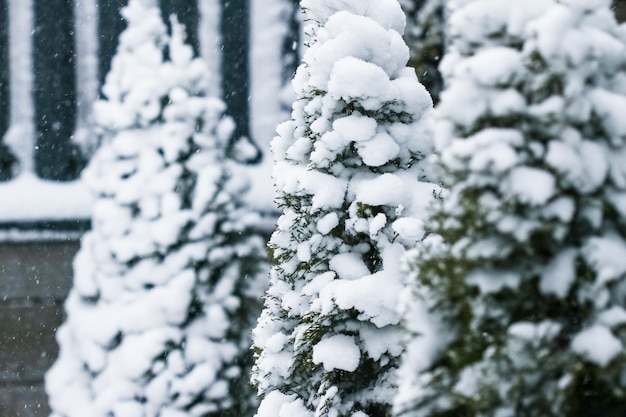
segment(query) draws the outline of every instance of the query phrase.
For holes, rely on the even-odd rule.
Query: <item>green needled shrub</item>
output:
[[[432,103],[427,91],[418,83],[413,69],[406,66],[410,53],[401,36],[405,18],[396,0],[303,1],[307,25],[305,35],[309,48],[294,80],[296,95],[291,121],[280,126],[272,147],[275,158],[274,176],[282,215],[269,245],[275,262],[264,309],[254,334],[254,346],[257,358],[252,377],[262,399],[257,417],[351,416],[358,417],[381,417],[389,415],[395,390],[394,376],[402,349],[403,331],[398,327],[399,315],[396,308],[404,283],[399,263],[406,250],[422,237],[422,208],[432,200],[434,185],[425,182],[424,159],[431,152],[430,120]]]
[[[439,108],[437,134],[444,184],[450,192],[428,222],[431,234],[412,256],[415,279],[415,302],[427,306],[437,335],[421,323],[424,317],[408,314],[405,322],[416,332],[401,374],[409,382],[398,402],[397,415],[416,417],[455,416],[488,417],[625,415],[626,411],[625,299],[626,267],[626,198],[626,127],[622,114],[626,101],[626,51],[623,34],[615,20],[608,0],[581,1],[577,0],[468,0],[452,2],[449,32],[451,42],[441,67],[446,85]]]

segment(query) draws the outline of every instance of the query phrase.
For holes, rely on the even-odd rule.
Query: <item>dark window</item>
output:
[[[34,86],[35,122],[37,135],[36,142],[35,163],[37,174],[44,179],[64,181],[76,178],[84,164],[78,148],[71,140],[76,124],[74,33],[73,2],[69,0],[34,0],[34,14],[35,28],[33,36],[35,78]]]
[[[187,41],[193,48],[195,56],[199,55],[199,47],[198,22],[200,18],[200,14],[197,3],[196,1],[166,0],[161,0],[161,12],[165,22],[166,22],[169,28],[170,23],[169,19],[172,14],[178,17],[179,22],[186,27]]]
[[[299,63],[300,51],[299,52],[300,38],[300,22],[298,18],[298,15],[300,11],[298,0],[291,0],[291,6],[289,10],[289,15],[285,17],[288,30],[283,42],[282,49],[283,62],[282,69],[282,84],[286,85],[290,83],[294,76]]]
[[[107,0],[98,3],[98,25],[99,47],[99,66],[98,70],[100,86],[104,84],[105,78],[110,69],[112,59],[115,54],[118,42],[118,38],[120,34],[126,26],[126,24],[121,15],[121,10],[126,4],[127,0]]]
[[[8,0],[0,0],[0,138],[4,135],[8,129],[9,125],[9,110],[10,106],[9,89],[9,55],[8,32]]]
[[[222,90],[224,94],[223,98],[228,108],[228,112],[233,118],[236,124],[234,140],[246,140],[254,145],[250,139],[249,124],[249,107],[248,103],[249,95],[249,81],[248,77],[249,65],[248,59],[249,49],[249,29],[248,0],[222,0],[221,32],[222,38]],[[259,159],[261,155],[257,148],[257,155],[247,162],[253,162]]]
[[[10,119],[10,90],[9,67],[8,10],[8,0],[0,0],[0,141],[6,133],[9,127]],[[0,142],[0,181],[11,179],[12,167],[15,161],[10,152],[9,148]]]

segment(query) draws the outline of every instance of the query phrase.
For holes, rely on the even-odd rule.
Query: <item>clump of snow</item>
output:
[[[402,34],[404,32],[405,18],[399,3],[395,0],[338,0],[332,3],[317,4],[316,0],[305,0],[301,3],[301,7],[306,11],[308,17],[314,21],[322,25],[326,24],[329,18],[341,11],[349,11],[354,14],[360,16],[366,16],[372,19],[381,26],[386,29],[392,29],[398,33]]]
[[[599,323],[609,327],[613,327],[621,325],[626,323],[626,310],[623,308],[618,306],[614,306],[608,310],[603,312],[599,317]]]
[[[598,275],[598,282],[603,283],[623,277],[626,272],[626,243],[622,237],[615,234],[611,234],[603,237],[594,237],[588,240],[587,244],[583,249],[583,253],[590,265],[594,268]]]
[[[554,177],[547,171],[535,168],[527,167],[515,167],[510,173],[506,182],[506,186],[511,196],[525,203],[533,205],[540,205],[544,204],[554,195],[556,185]]]
[[[414,242],[419,241],[423,238],[425,233],[424,222],[423,220],[415,218],[400,218],[393,223],[392,226],[393,229],[402,240],[408,242]]]
[[[336,227],[339,225],[339,219],[337,213],[328,213],[317,222],[317,229],[322,235],[326,235],[332,231]]]
[[[368,205],[379,206],[393,203],[394,202],[404,202],[407,196],[407,186],[401,177],[390,173],[386,173],[379,176],[363,181],[353,181],[353,191],[355,195],[355,200]]]
[[[486,86],[504,86],[512,84],[514,82],[520,66],[522,65],[522,56],[519,50],[511,48],[498,46],[480,51],[459,64],[456,70],[460,74],[476,81],[478,84]]]
[[[541,291],[545,294],[552,294],[560,298],[566,297],[570,289],[576,278],[576,263],[578,255],[578,250],[571,248],[566,248],[554,257],[545,268],[542,273],[540,284]]]
[[[570,144],[563,141],[554,141],[549,144],[546,158],[546,162],[564,177],[564,181],[569,183],[573,186],[587,192],[592,192],[599,188],[604,182],[608,173],[608,161],[605,154],[606,150],[602,145],[589,141],[581,141],[576,138],[576,142]]]
[[[624,347],[620,339],[614,336],[610,330],[601,325],[595,325],[582,331],[575,336],[571,342],[571,346],[574,351],[584,356],[591,361],[605,368],[618,354],[622,353]]]
[[[496,293],[500,291],[504,288],[516,289],[520,283],[520,277],[518,273],[505,270],[477,269],[467,276],[467,282],[478,287],[482,293],[486,294],[491,293]]]
[[[329,261],[329,267],[335,272],[340,279],[353,280],[368,274],[369,270],[359,255],[354,253],[343,253],[333,256]]]
[[[550,321],[545,321],[538,323],[523,321],[521,322],[517,322],[511,325],[508,330],[509,334],[515,337],[529,341],[535,341],[544,337],[556,334],[561,328],[560,324]]]
[[[343,310],[355,309],[360,312],[359,316],[363,321],[368,320],[380,328],[391,325],[399,324],[399,315],[397,309],[397,298],[403,287],[398,282],[394,282],[394,275],[380,272],[375,274],[366,276],[355,280],[335,280],[324,287],[320,292],[319,301],[313,304],[312,310],[318,310],[323,315],[329,314],[337,307]]]
[[[345,335],[335,335],[322,340],[313,346],[313,354],[312,359],[315,364],[322,364],[326,371],[330,371],[337,369],[352,372],[357,369],[360,359],[361,353],[359,348],[356,344],[353,337]]]
[[[274,391],[267,396],[257,412],[261,414],[273,415],[279,417],[311,417],[313,414],[306,409],[302,400],[297,400],[293,401],[296,395],[285,395],[276,391]]]

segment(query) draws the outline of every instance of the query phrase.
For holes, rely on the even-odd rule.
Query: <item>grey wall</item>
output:
[[[40,417],[47,416],[49,412],[47,401],[43,388],[43,376],[56,358],[58,350],[54,337],[55,330],[63,322],[63,311],[62,304],[71,286],[72,272],[72,260],[79,247],[78,241],[0,243],[0,417]]]

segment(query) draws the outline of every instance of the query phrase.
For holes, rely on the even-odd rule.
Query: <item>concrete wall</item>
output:
[[[0,417],[38,417],[47,416],[49,412],[47,401],[43,388],[43,377],[46,371],[55,360],[58,350],[54,337],[55,330],[63,322],[63,311],[62,304],[71,286],[72,272],[72,260],[79,247],[78,241],[48,241],[36,242],[0,243]]]

